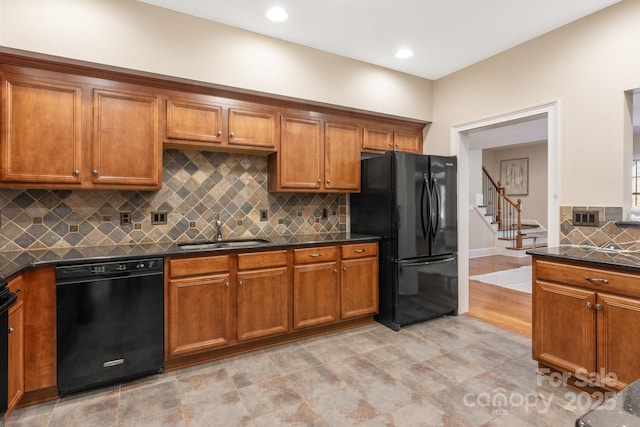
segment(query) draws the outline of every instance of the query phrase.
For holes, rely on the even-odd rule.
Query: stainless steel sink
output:
[[[258,246],[265,243],[270,243],[270,241],[266,239],[257,238],[255,239],[230,239],[222,240],[204,241],[188,242],[178,243],[178,246],[184,249],[205,249],[228,248]]]

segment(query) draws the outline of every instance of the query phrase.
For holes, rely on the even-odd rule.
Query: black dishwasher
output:
[[[142,259],[61,265],[56,266],[57,346],[57,373],[58,391],[61,396],[149,374],[163,372],[164,329],[163,325],[164,307],[163,258]]]

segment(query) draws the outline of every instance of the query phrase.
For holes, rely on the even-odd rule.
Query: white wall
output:
[[[428,121],[432,120],[432,81],[405,74],[212,22],[131,0],[0,0],[0,46],[36,52],[258,91]]]
[[[500,148],[483,150],[483,164],[493,178],[497,181],[501,180],[500,169],[502,160],[524,158],[528,158],[528,178],[529,188],[528,195],[513,196],[509,197],[516,202],[519,198],[522,202],[522,220],[536,220],[545,227],[547,227],[547,222],[548,195],[547,186],[548,182],[547,155],[547,144],[544,142],[535,144],[524,144],[520,146],[505,148]]]
[[[625,146],[625,90],[640,87],[640,55],[637,55],[640,36],[640,0],[623,0],[622,2],[436,81],[434,85],[434,118],[426,143],[432,150],[445,153],[450,152],[450,128],[454,126],[558,101],[558,137],[559,155],[557,172],[560,179],[558,205],[623,206],[629,198],[623,186],[630,175],[628,164],[631,148]]]

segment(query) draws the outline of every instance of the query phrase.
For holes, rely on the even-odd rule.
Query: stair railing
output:
[[[506,189],[501,185],[500,181],[496,182],[490,175],[483,165],[483,182],[482,184],[484,205],[486,209],[486,214],[492,216],[492,222],[498,224],[498,230],[503,232],[503,238],[513,241],[515,250],[523,248],[522,239],[521,206],[521,198],[515,202],[506,195]]]

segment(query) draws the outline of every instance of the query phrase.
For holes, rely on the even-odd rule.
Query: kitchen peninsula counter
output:
[[[583,245],[579,246],[575,245],[561,245],[556,247],[542,248],[528,250],[526,254],[542,259],[557,260],[562,261],[588,263],[595,267],[610,268],[620,268],[634,270],[634,272],[640,272],[640,251],[610,249]]]
[[[274,236],[264,237],[270,241],[240,248],[231,248],[227,247],[198,249],[180,246],[178,242],[164,242],[141,244],[55,248],[38,250],[8,251],[0,254],[0,279],[5,279],[27,268],[61,263],[103,261],[113,259],[176,255],[215,252],[222,252],[270,249],[281,247],[340,243],[351,243],[373,241],[380,239],[376,236],[352,233],[322,233],[318,234]]]

